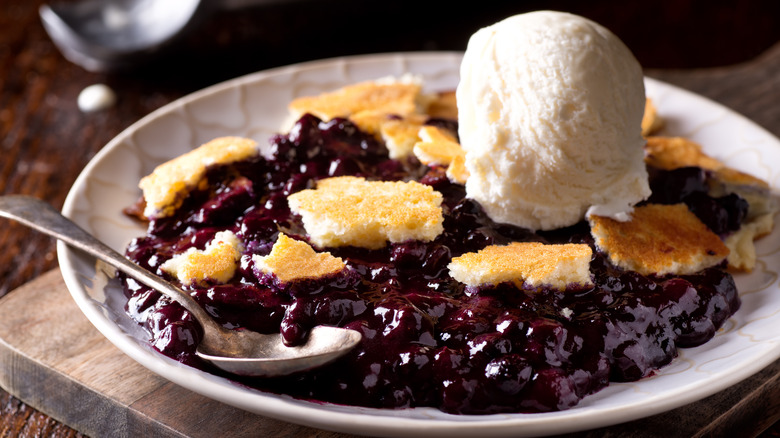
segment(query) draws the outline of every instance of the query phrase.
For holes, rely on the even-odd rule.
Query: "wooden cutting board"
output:
[[[90,436],[158,436],[163,437],[272,436],[345,437],[349,435],[300,426],[252,414],[206,398],[169,382],[150,372],[119,351],[93,327],[72,300],[57,269],[16,290],[0,301],[0,386],[33,407]],[[776,362],[759,373],[737,385],[703,400],[666,413],[612,427],[568,435],[572,437],[654,436],[755,436],[780,418],[780,362]]]

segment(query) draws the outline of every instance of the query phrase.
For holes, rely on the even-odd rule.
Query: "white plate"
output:
[[[248,389],[162,357],[139,340],[137,327],[123,312],[124,301],[117,287],[96,269],[94,262],[59,244],[58,254],[66,284],[83,313],[119,349],[155,373],[197,393],[262,415],[320,428],[367,435],[492,436],[524,436],[562,433],[604,426],[652,415],[690,403],[737,383],[780,357],[780,288],[777,281],[780,262],[780,227],[758,243],[760,260],[753,274],[736,276],[744,305],[705,346],[681,351],[680,356],[655,376],[631,384],[613,384],[567,411],[553,413],[476,416],[454,416],[429,408],[386,410],[316,404]],[[277,130],[286,117],[286,104],[294,97],[319,93],[358,81],[411,72],[423,75],[428,90],[451,90],[457,85],[461,53],[416,53],[354,57],[313,62],[260,72],[216,85],[173,102],[137,122],[112,140],[88,165],[70,191],[63,212],[120,252],[132,237],[143,234],[144,230],[120,212],[139,198],[138,181],[158,164],[220,135],[250,136],[263,143]],[[647,92],[667,122],[666,134],[686,136],[703,144],[707,152],[737,168],[770,181],[776,194],[780,183],[780,141],[755,124],[716,103],[658,81],[647,79]]]

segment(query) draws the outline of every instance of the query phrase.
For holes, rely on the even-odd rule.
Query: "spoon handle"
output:
[[[6,217],[48,235],[56,238],[105,262],[140,282],[157,290],[175,300],[188,310],[205,329],[207,325],[221,328],[211,318],[206,311],[195,302],[193,298],[176,286],[140,267],[106,245],[60,213],[47,203],[34,197],[18,195],[0,196],[0,217]]]

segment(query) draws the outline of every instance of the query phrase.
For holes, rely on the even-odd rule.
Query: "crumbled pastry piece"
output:
[[[341,272],[345,267],[343,259],[332,256],[329,252],[318,253],[307,243],[291,238],[281,232],[269,255],[265,256],[253,255],[252,259],[256,268],[265,273],[275,275],[283,283],[304,279],[314,279]]]
[[[756,219],[745,224],[736,232],[728,236],[725,240],[725,245],[729,248],[730,252],[728,258],[729,267],[736,270],[740,270],[750,272],[755,268],[757,257],[754,242],[757,239],[771,232],[773,225],[773,214],[766,214],[757,217]]]
[[[635,208],[630,220],[622,222],[610,218],[599,216],[590,216],[591,231],[597,247],[608,255],[611,262],[624,269],[636,271],[644,275],[655,274],[661,276],[669,274],[680,275],[692,274],[720,263],[728,256],[729,250],[722,241],[683,204],[668,205],[649,204]]]
[[[424,164],[431,166],[437,165],[447,167],[447,175],[449,179],[457,183],[464,184],[468,176],[468,172],[465,167],[465,153],[455,137],[444,131],[434,126],[424,126],[420,128],[418,135],[421,140],[415,144],[413,151],[416,157]]]
[[[401,119],[401,116],[392,116],[380,111],[363,111],[348,118],[362,131],[376,135],[376,134],[380,133],[382,125],[391,120]]]
[[[456,98],[456,93],[453,89],[452,91],[442,92],[434,95],[427,108],[427,113],[430,117],[457,120],[458,118],[458,114]]]
[[[727,167],[724,165],[715,169],[714,170],[715,180],[724,186],[723,189],[727,187],[731,188],[748,187],[753,187],[754,189],[768,191],[769,189],[769,184],[765,181],[761,179],[734,169]]]
[[[768,183],[761,179],[728,167],[720,161],[705,154],[698,143],[679,137],[647,137],[646,162],[656,167],[668,170],[689,166],[696,166],[712,172],[713,176],[710,182],[710,195],[717,198],[734,192],[749,203],[748,214],[741,228],[734,233],[726,237],[725,242],[730,250],[728,258],[729,267],[737,270],[750,271],[755,267],[756,257],[753,241],[771,232],[774,224],[774,216],[780,209],[770,192]]]
[[[503,246],[495,245],[489,246],[475,253],[467,253],[459,257],[455,257],[448,266],[451,276],[456,280],[469,286],[494,285],[504,282],[512,282],[521,287],[525,285],[536,287],[548,285],[562,290],[572,285],[588,286],[592,285],[589,267],[592,254],[591,248],[584,244],[571,244],[549,245],[536,242],[514,242]]]
[[[376,116],[390,115],[405,116],[425,111],[420,107],[428,103],[421,96],[421,79],[411,76],[405,76],[398,79],[388,78],[372,81],[365,81],[315,96],[306,96],[295,99],[288,106],[289,110],[296,119],[306,113],[312,114],[323,120],[328,120],[338,117],[349,118],[360,117],[362,112]]]
[[[227,164],[245,159],[259,154],[259,150],[255,141],[250,139],[237,137],[222,137],[213,140],[187,153],[160,165],[149,175],[141,179],[139,186],[142,190],[145,202],[144,215],[148,218],[158,218],[171,216],[181,205],[189,192],[201,183],[208,167],[217,164]]]
[[[688,139],[681,137],[669,137],[651,136],[646,139],[647,141],[645,148],[645,162],[654,167],[667,170],[671,170],[682,167],[691,166],[695,166],[710,170],[715,170],[724,167],[723,163],[703,153],[701,145]]]
[[[375,135],[384,141],[392,159],[402,159],[411,155],[414,144],[419,140],[417,133],[420,128],[429,117],[436,117],[457,119],[457,111],[454,92],[426,94],[421,93],[421,80],[415,76],[407,75],[400,78],[387,78],[350,85],[331,92],[295,99],[289,106],[292,120],[296,120],[305,113],[310,113],[325,121],[338,117],[348,118],[363,131]]]
[[[371,249],[384,247],[387,241],[398,242],[409,240],[432,241],[443,231],[442,195],[426,185],[413,181],[408,182],[368,181],[361,177],[345,176],[319,180],[316,189],[308,189],[288,196],[289,206],[294,213],[301,215],[303,224],[312,242],[319,247],[355,246]]]
[[[748,185],[768,189],[768,185],[765,181],[753,176],[728,167],[720,161],[704,153],[700,144],[683,137],[667,137],[651,136],[647,138],[645,163],[655,167],[667,170],[690,166],[696,166],[713,172],[717,180],[735,186],[743,186]]]
[[[434,126],[424,126],[420,128],[418,135],[421,140],[415,144],[414,152],[417,157],[423,164],[432,165],[448,166],[455,156],[464,154],[464,152],[454,136]]]
[[[728,167],[720,161],[704,153],[701,145],[688,139],[680,137],[658,137],[652,136],[647,138],[646,155],[646,162],[653,166],[668,170],[689,166],[696,166],[712,172],[714,176],[711,189],[711,196],[722,196],[729,193],[737,193],[748,201],[752,209],[760,215],[776,208],[769,194],[769,186],[766,181],[746,173]]]
[[[456,183],[461,184],[465,184],[468,178],[469,174],[468,170],[465,164],[465,155],[459,155],[454,157],[449,166],[447,167],[446,174],[449,180]]]
[[[421,115],[414,115],[404,118],[386,118],[378,128],[380,135],[388,150],[390,159],[402,159],[412,154],[413,149],[415,144],[419,141],[418,132],[425,121],[426,117]]]
[[[656,107],[650,98],[646,98],[645,105],[645,109],[641,123],[642,135],[646,137],[655,133],[663,127],[664,123],[663,119],[658,114]]]
[[[159,269],[174,276],[185,286],[202,283],[208,280],[221,284],[227,283],[234,275],[243,251],[243,246],[238,238],[230,231],[219,231],[203,250],[199,250],[195,248],[190,248],[186,251],[173,257],[162,264]]]
[[[747,216],[738,230],[726,237],[725,243],[731,251],[728,258],[730,269],[750,272],[756,265],[756,252],[754,241],[770,233],[774,226],[774,216],[780,209],[776,199],[772,197],[768,184],[764,181],[738,171],[725,167],[715,171],[715,177],[710,184],[710,195],[717,197],[735,193],[748,202]]]

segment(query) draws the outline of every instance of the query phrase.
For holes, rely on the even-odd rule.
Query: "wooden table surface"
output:
[[[718,2],[718,7],[703,1],[679,0],[631,5],[627,2],[527,1],[497,1],[479,10],[454,9],[449,2],[382,2],[302,0],[289,4],[271,4],[249,10],[219,13],[173,50],[131,71],[108,73],[89,72],[63,58],[44,31],[37,13],[41,0],[3,0],[0,9],[0,194],[33,194],[60,208],[69,188],[88,161],[114,136],[146,114],[175,99],[209,85],[258,70],[308,60],[363,53],[427,50],[462,50],[472,31],[512,14],[542,8],[566,10],[592,18],[613,30],[630,46],[650,76],[673,83],[726,104],[780,137],[780,1]],[[0,292],[2,296],[57,266],[53,240],[4,220],[0,224]],[[0,436],[79,436],[78,432],[33,409],[0,389]],[[77,96],[88,84],[107,83],[118,95],[118,104],[106,111],[82,114],[76,104]],[[767,436],[780,436],[780,425],[776,424],[763,433]]]

